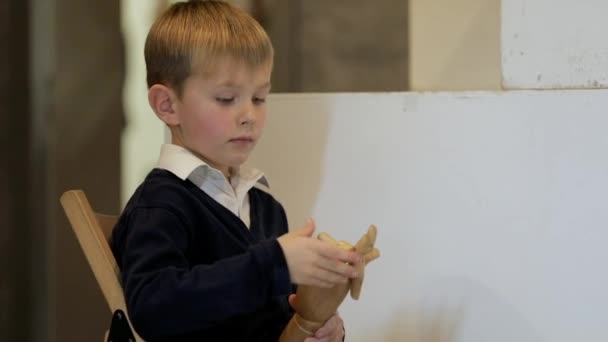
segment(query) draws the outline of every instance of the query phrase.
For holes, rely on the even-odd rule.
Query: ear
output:
[[[175,109],[178,99],[173,89],[161,84],[155,84],[148,89],[148,100],[151,107],[159,119],[169,126],[176,126],[180,124],[180,118]]]

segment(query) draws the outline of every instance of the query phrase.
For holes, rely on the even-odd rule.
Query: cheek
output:
[[[188,107],[184,108],[186,114],[184,118],[184,124],[182,128],[186,131],[190,138],[190,139],[201,140],[201,138],[208,139],[219,134],[221,130],[222,122],[221,123],[222,116],[207,102],[200,100],[195,102],[189,103]]]
[[[260,129],[263,129],[265,125],[266,117],[266,111],[264,110],[258,115],[257,122]]]
[[[191,138],[195,140],[199,146],[209,146],[207,147],[223,145],[228,139],[232,137],[234,130],[234,125],[229,116],[224,113],[219,112],[209,113],[209,112],[202,116],[198,116],[193,124],[193,128],[191,131]]]

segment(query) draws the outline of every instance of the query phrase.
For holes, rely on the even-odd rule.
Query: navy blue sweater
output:
[[[127,306],[135,330],[147,341],[276,341],[293,313],[287,302],[287,296],[293,291],[283,251],[275,238],[287,232],[287,220],[283,208],[271,195],[255,188],[249,191],[251,214],[250,230],[237,216],[210,197],[187,179],[185,182],[166,170],[154,169],[136,191],[126,206],[113,232],[112,248],[121,271]]]

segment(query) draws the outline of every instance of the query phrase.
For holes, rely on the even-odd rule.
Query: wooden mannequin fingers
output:
[[[349,243],[345,241],[338,241],[328,234],[323,232],[318,235],[318,239],[325,242],[328,242],[344,250],[354,250],[354,246],[353,246]]]
[[[355,278],[351,280],[351,284],[350,293],[351,298],[355,300],[358,300],[360,296],[362,285],[364,276],[362,273],[359,278]]]
[[[367,232],[363,235],[356,245],[356,250],[363,255],[365,255],[373,250],[377,234],[377,229],[375,225],[370,225]]]
[[[335,244],[339,244],[338,243],[333,237],[328,234],[324,232],[323,232],[318,235],[318,239],[322,241],[329,242],[335,245]]]
[[[362,247],[367,246],[372,246],[375,242],[376,237],[377,233],[377,229],[374,225],[370,225],[365,233],[358,242],[357,245],[358,246]]]
[[[377,227],[373,224],[369,226],[367,235],[370,239],[372,247],[375,243],[377,234]]]
[[[337,244],[339,248],[346,250],[354,250],[354,246],[353,246],[347,242],[343,241],[339,241]]]
[[[360,275],[356,278],[351,278],[350,282],[350,286],[351,298],[355,299],[355,300],[359,298],[363,280],[364,279],[365,263],[361,263],[356,266],[357,273]]]
[[[380,257],[380,252],[378,248],[373,248],[370,252],[364,255],[364,259],[365,263],[366,264]]]
[[[369,242],[370,242],[369,238],[366,233],[365,235],[362,236],[356,244],[355,247],[356,251],[362,254],[365,254],[368,249],[369,251]]]

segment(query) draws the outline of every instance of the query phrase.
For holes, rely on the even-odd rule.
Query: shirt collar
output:
[[[158,164],[158,168],[164,169],[172,173],[183,180],[190,178],[195,173],[199,173],[199,171],[205,175],[212,174],[216,177],[223,176],[222,172],[217,169],[212,167],[185,148],[181,146],[172,144],[162,144]],[[268,189],[269,185],[267,179],[261,171],[253,168],[240,168],[236,175],[239,183],[249,183],[252,188],[257,183]],[[198,174],[196,178],[201,179]]]

